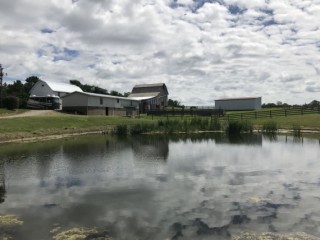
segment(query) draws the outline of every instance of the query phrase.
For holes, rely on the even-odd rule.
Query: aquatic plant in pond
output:
[[[225,130],[228,135],[239,135],[239,134],[244,132],[248,132],[252,133],[253,131],[253,125],[248,121],[229,121],[227,124],[226,129],[227,130]]]
[[[302,136],[301,127],[298,125],[293,125],[293,136],[296,138],[301,138]]]
[[[273,134],[277,132],[278,128],[277,123],[272,121],[269,122],[265,123],[264,123],[262,127],[262,131],[266,133],[271,133]]]
[[[128,133],[128,129],[127,125],[117,125],[115,131],[116,135],[121,136],[126,136]]]

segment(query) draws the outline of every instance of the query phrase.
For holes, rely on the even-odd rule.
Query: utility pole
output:
[[[3,76],[6,75],[8,75],[3,72],[3,68],[1,64],[0,65],[0,107],[2,107],[3,97]]]

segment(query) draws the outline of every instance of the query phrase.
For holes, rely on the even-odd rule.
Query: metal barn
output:
[[[231,110],[256,110],[261,109],[262,99],[261,97],[246,97],[242,98],[227,98],[215,100],[215,107],[216,109]]]
[[[99,94],[83,92],[74,92],[63,97],[62,98],[63,101],[62,110],[68,112],[87,115],[94,115],[117,116],[136,116],[139,112],[139,101],[137,100],[124,97],[120,97],[108,95]]]

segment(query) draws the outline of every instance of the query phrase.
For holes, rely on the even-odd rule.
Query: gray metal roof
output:
[[[139,101],[133,98],[125,97],[123,97],[115,96],[103,94],[99,94],[86,92],[80,92],[76,91],[76,92],[71,93],[65,96],[61,97],[62,98],[68,97],[69,95],[76,94],[80,94],[88,96],[99,97],[115,99],[119,99],[128,100]]]
[[[229,100],[244,100],[257,99],[262,97],[240,97],[238,98],[227,98],[217,99],[214,101]]]
[[[144,92],[142,93],[132,93],[127,97],[148,97],[153,98],[151,97],[156,97],[161,93],[159,92]]]
[[[78,92],[83,92],[79,87],[71,84],[62,83],[60,82],[55,82],[39,80],[46,83],[53,91],[58,92],[62,92],[69,93],[77,91]]]
[[[161,87],[166,84],[162,83],[153,83],[151,84],[145,84],[135,85],[134,88],[138,88],[149,87]]]

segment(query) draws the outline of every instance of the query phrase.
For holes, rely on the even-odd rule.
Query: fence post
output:
[[[285,118],[287,115],[286,109],[285,108]]]
[[[257,119],[257,112],[255,112],[255,119]]]
[[[303,108],[301,108],[301,115],[303,115]]]
[[[241,121],[243,117],[242,116],[242,112],[241,115],[240,114],[241,117]]]
[[[168,111],[166,109],[166,115],[168,121]]]
[[[270,109],[270,118],[272,118],[272,113]]]

